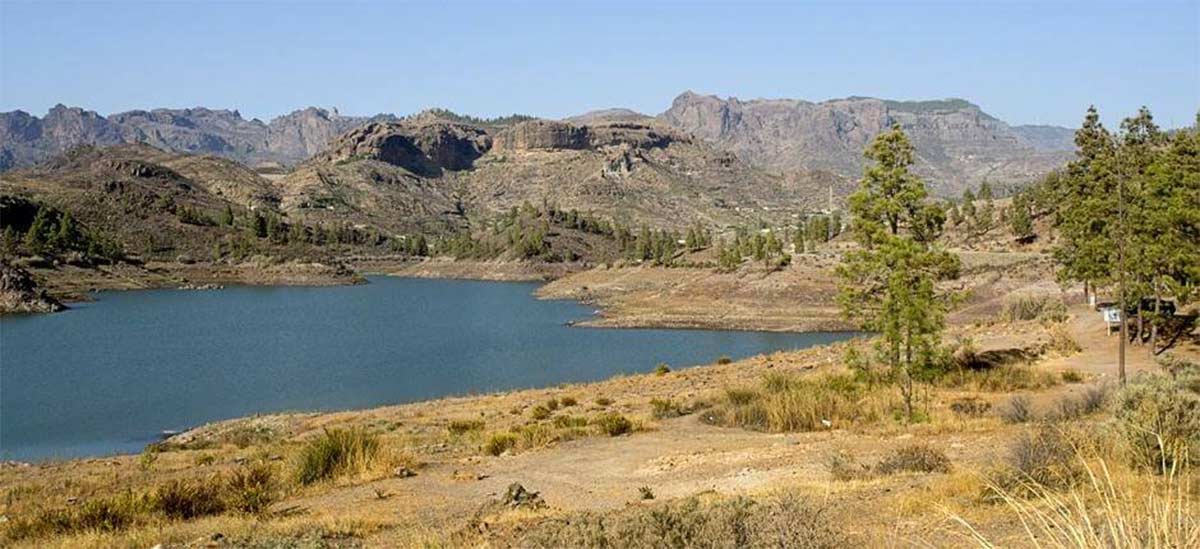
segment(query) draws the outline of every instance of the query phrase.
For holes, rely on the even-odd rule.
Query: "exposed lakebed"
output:
[[[660,361],[679,367],[711,362],[722,355],[736,358],[777,350],[802,348],[848,338],[850,333],[780,333],[686,330],[573,328],[567,323],[588,318],[592,309],[571,301],[539,301],[532,296],[537,284],[388,278],[380,277],[365,285],[332,287],[237,287],[216,291],[165,290],[100,293],[95,302],[78,304],[65,313],[0,318],[0,459],[33,459],[136,452],[167,430],[177,430],[220,419],[277,411],[361,408],[448,396],[603,379],[616,374],[650,371]]]

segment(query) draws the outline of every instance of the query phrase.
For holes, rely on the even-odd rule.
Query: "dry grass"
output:
[[[885,387],[871,386],[859,382],[849,375],[802,376],[785,374],[769,374],[763,378],[762,387],[728,388],[717,404],[701,416],[703,420],[713,424],[773,432],[811,431],[877,423],[892,417],[901,408],[896,392]]]
[[[1025,534],[1023,543],[1039,547],[1068,548],[1124,547],[1135,548],[1179,548],[1200,546],[1200,509],[1196,494],[1191,492],[1185,479],[1175,474],[1160,476],[1113,470],[1102,460],[1096,464],[1084,466],[1084,481],[1063,492],[1030,479],[1017,490],[993,483],[990,488],[1019,520]],[[988,548],[1002,546],[982,533],[963,517],[955,515],[955,519],[980,546]]]
[[[361,428],[327,429],[321,435],[305,444],[296,458],[296,481],[302,485],[309,485],[343,476],[366,473],[378,464],[383,454],[378,436],[372,434]]]

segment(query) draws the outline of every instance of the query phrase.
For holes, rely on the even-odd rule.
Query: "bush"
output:
[[[657,419],[664,419],[682,416],[686,414],[681,406],[669,399],[661,399],[655,398],[650,401],[653,416]]]
[[[655,375],[661,376],[665,375],[671,371],[670,367],[665,363],[660,363],[656,366],[654,371]]]
[[[447,427],[450,435],[460,436],[472,432],[480,431],[484,429],[486,424],[481,420],[452,420]]]
[[[634,427],[631,421],[623,415],[616,413],[608,413],[598,415],[592,419],[591,423],[599,428],[601,432],[610,436],[618,436],[632,432]]]
[[[1029,295],[1010,296],[1010,298],[1005,302],[1002,315],[1010,322],[1043,318],[1051,321],[1060,322],[1066,319],[1066,306],[1060,299],[1056,299],[1049,296]]]
[[[960,416],[976,418],[981,417],[987,413],[992,405],[988,402],[976,397],[965,397],[954,400],[949,407],[956,414]]]
[[[538,405],[533,407],[530,413],[531,418],[538,421],[547,419],[550,417],[551,413],[550,409],[543,405]]]
[[[888,475],[902,472],[939,473],[948,473],[951,468],[949,459],[945,453],[926,444],[914,444],[899,448],[895,450],[874,467],[875,472],[882,475]]]
[[[1030,400],[1026,396],[1018,395],[1009,399],[1005,407],[1001,410],[1000,415],[1003,422],[1012,424],[1029,422],[1033,417]]]
[[[541,522],[529,529],[517,545],[523,547],[615,547],[635,549],[665,548],[770,547],[792,547],[806,549],[851,547],[855,542],[838,527],[825,508],[806,497],[786,493],[759,500],[742,497],[706,502],[697,497],[647,506],[636,506],[610,512],[582,512]]]
[[[643,486],[639,488],[639,493],[640,499],[645,500],[652,500],[656,498],[651,488],[647,486]]]
[[[1083,473],[1082,467],[1076,456],[1075,448],[1062,430],[1050,424],[1043,424],[1017,438],[1009,447],[1006,463],[1008,469],[1001,472],[994,480],[996,485],[1008,490],[1018,490],[1036,487],[1054,489],[1071,487],[1079,481]]]
[[[1077,419],[1101,411],[1104,407],[1107,397],[1107,388],[1103,386],[1087,387],[1078,397],[1064,396],[1057,401],[1052,419],[1064,421]]]
[[[1061,372],[1061,377],[1064,383],[1078,383],[1083,381],[1085,377],[1081,373],[1075,370],[1065,370]]]
[[[1083,350],[1076,340],[1069,333],[1063,325],[1054,325],[1048,329],[1049,338],[1046,348],[1061,355],[1067,356],[1079,353]]]
[[[485,442],[482,449],[485,454],[494,456],[498,456],[511,449],[516,445],[518,438],[516,434],[505,432],[493,433]]]
[[[586,428],[588,422],[587,418],[578,416],[568,415],[561,415],[555,417],[553,422],[556,427],[568,429]]]
[[[555,411],[559,408],[560,402],[555,398],[551,398],[546,402],[545,407],[550,411]]]
[[[1145,375],[1137,378],[1122,391],[1117,398],[1115,414],[1123,437],[1129,446],[1136,464],[1164,473],[1197,461],[1200,457],[1200,395],[1175,379],[1157,375]]]
[[[308,485],[321,481],[331,479],[356,470],[363,471],[377,458],[381,446],[377,437],[361,429],[354,429],[328,429],[319,437],[306,444],[300,452],[296,474],[297,481],[302,485]]]
[[[170,519],[179,520],[185,520],[222,513],[225,509],[225,504],[221,496],[221,486],[218,479],[212,478],[205,480],[190,481],[184,480],[177,480],[171,481],[159,487],[155,491],[152,499],[154,508]]]
[[[717,364],[724,365],[729,364],[733,362],[732,358],[728,356],[722,356],[717,359]]]
[[[569,396],[565,396],[560,399],[560,402],[563,407],[569,407],[577,405],[577,400],[573,397]]]
[[[274,470],[268,463],[260,463],[244,467],[234,472],[229,478],[227,484],[227,494],[228,506],[237,511],[249,514],[260,515],[266,512],[270,505],[275,502],[278,496],[277,488],[274,476]]]
[[[613,400],[606,397],[599,397],[595,399],[595,403],[599,406],[606,407],[613,404]]]
[[[870,478],[872,476],[870,467],[864,464],[859,463],[856,458],[848,452],[844,451],[838,451],[829,456],[827,463],[828,468],[834,480],[841,481],[861,480]]]

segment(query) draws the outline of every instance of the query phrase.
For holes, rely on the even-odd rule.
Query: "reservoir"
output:
[[[94,302],[80,303],[63,313],[0,318],[0,459],[31,460],[138,452],[165,431],[184,429],[211,421],[261,413],[362,408],[449,396],[598,380],[618,374],[650,372],[661,361],[675,368],[710,363],[722,356],[738,358],[779,350],[796,349],[851,338],[853,333],[778,333],[731,331],[577,328],[567,323],[591,317],[593,310],[576,302],[539,300],[532,296],[538,284],[372,277],[368,285],[328,287],[234,287],[216,291],[159,290],[98,293]]]

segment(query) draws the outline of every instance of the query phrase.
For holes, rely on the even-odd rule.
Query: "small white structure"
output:
[[[1122,318],[1120,309],[1116,307],[1105,307],[1100,309],[1100,313],[1105,321],[1108,333],[1112,333],[1115,330],[1119,332]]]

